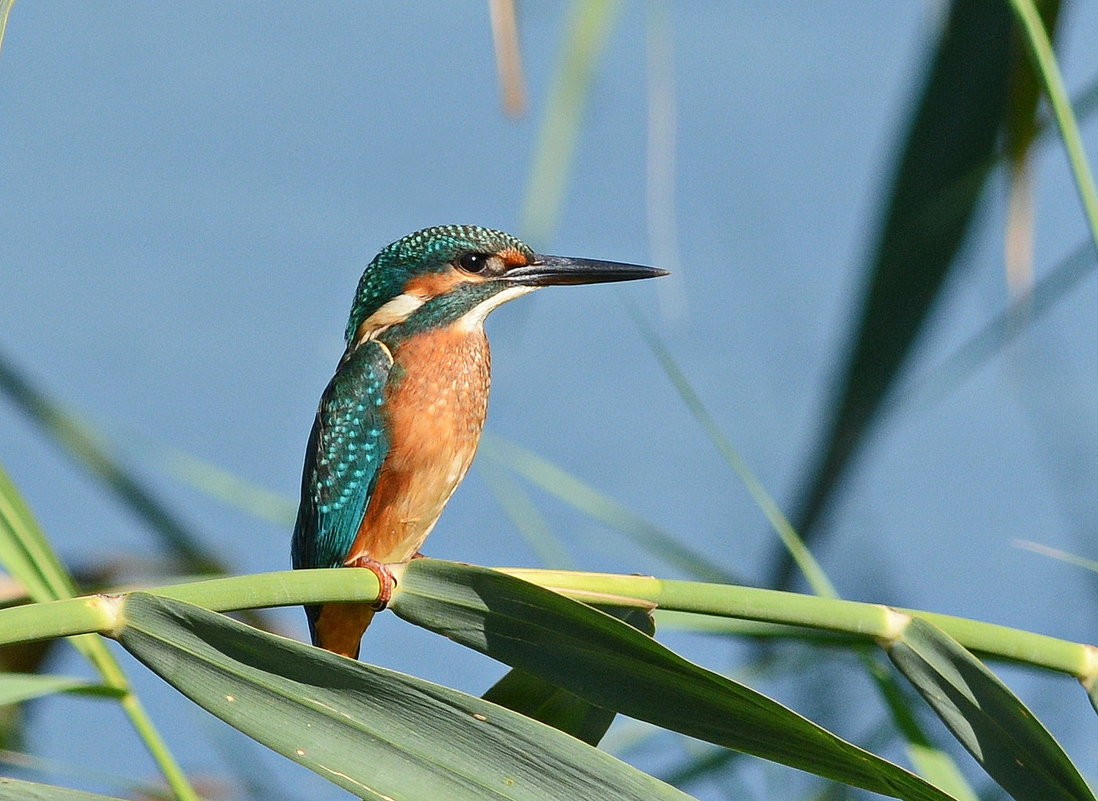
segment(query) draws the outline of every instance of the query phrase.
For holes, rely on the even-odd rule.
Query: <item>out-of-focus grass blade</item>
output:
[[[1091,274],[1096,266],[1093,243],[1088,240],[1082,243],[1038,280],[1030,292],[1018,299],[929,373],[904,382],[892,407],[916,411],[946,395],[1002,349],[1074,290],[1082,278]],[[1078,119],[1087,118],[1098,109],[1098,80],[1094,80],[1077,95],[1072,104]],[[1038,138],[1055,132],[1055,120],[1041,119],[1037,126]]]
[[[528,801],[581,798],[685,801],[689,796],[564,733],[486,701],[417,678],[346,659],[294,641],[268,634],[195,606],[137,592],[127,597],[118,639],[126,649],[187,696],[233,726],[360,797],[395,800],[435,798],[450,801],[504,799]]]
[[[62,599],[75,595],[74,583],[6,472],[0,466],[0,562],[14,578],[24,585],[32,598],[37,601]],[[197,796],[136,695],[132,693],[123,670],[102,641],[95,635],[82,635],[69,638],[69,642],[82,653],[101,675],[106,683],[120,691],[120,704],[180,801],[197,801]]]
[[[1012,57],[1005,121],[1005,156],[1010,177],[1009,197],[1005,230],[1005,253],[1007,282],[1016,297],[1029,291],[1033,280],[1032,250],[1033,236],[1033,197],[1029,154],[1039,129],[1039,121],[1036,115],[1037,104],[1041,93],[1040,81],[1026,58]],[[1060,0],[1044,0],[1040,4],[1042,21],[1048,30],[1054,30],[1061,6]],[[1016,48],[1023,47],[1022,43],[1016,38]]]
[[[1090,801],[1095,797],[1073,764],[1054,739],[1021,701],[973,655],[931,623],[915,618],[901,636],[889,646],[889,654],[895,664],[914,685],[954,735],[976,759],[993,779],[1017,801]]]
[[[708,556],[691,548],[614,500],[545,459],[508,440],[486,433],[482,438],[479,451],[482,457],[499,463],[594,519],[625,534],[636,543],[668,564],[678,567],[699,580],[721,583],[742,584],[741,578],[713,564]]]
[[[927,374],[905,381],[892,407],[918,411],[945,396],[1036,321],[1050,311],[1077,287],[1081,279],[1093,273],[1096,265],[1093,243],[1089,240],[1082,243],[1037,281],[1031,290],[1013,303]],[[1098,80],[1094,80],[1081,91],[1073,103],[1077,117],[1082,120],[1098,110]],[[1038,136],[1045,136],[1055,131],[1055,121],[1042,120],[1038,126]]]
[[[806,579],[813,592],[826,597],[838,597],[835,588],[821,567],[792,526],[787,517],[710,413],[684,373],[656,331],[646,320],[637,306],[623,294],[619,294],[629,314],[682,400],[730,468],[734,472],[775,531]]]
[[[521,227],[525,239],[539,247],[549,239],[558,218],[585,104],[596,62],[606,43],[622,4],[619,0],[572,0],[565,44],[561,49],[561,58],[542,117],[536,145],[534,161],[525,197]]]
[[[150,490],[114,457],[103,437],[84,421],[40,390],[4,355],[0,353],[0,390],[22,412],[62,447],[70,457],[98,479],[132,511],[145,521],[188,571],[196,573],[227,573],[218,558],[202,545],[187,526]]]
[[[0,48],[2,48],[3,41],[6,30],[8,20],[14,0],[0,0]]]
[[[1047,22],[1038,6],[1047,6],[1048,2],[1035,2],[1031,0],[1010,0],[1035,72],[1040,80],[1057,124],[1094,244],[1098,250],[1098,191],[1082,140],[1078,125],[1055,55]]]
[[[881,408],[920,333],[928,313],[939,294],[965,237],[995,155],[995,146],[1003,118],[1013,51],[1013,31],[1009,8],[994,0],[954,0],[900,157],[874,253],[860,313],[824,437],[810,465],[794,508],[795,529],[807,540],[816,532],[815,525]],[[784,552],[779,556],[770,584],[785,587],[791,578],[792,560]]]
[[[489,0],[489,8],[503,108],[506,114],[513,116],[520,116],[526,107],[526,91],[522,71],[521,58],[514,0]]]
[[[49,758],[9,749],[0,749],[0,770],[16,768],[25,773],[47,776],[54,782],[61,776],[74,782],[115,788],[114,792],[122,793],[127,799],[164,799],[165,795],[162,785],[139,782],[131,777],[62,760]],[[118,765],[118,770],[124,770],[129,766]],[[1,791],[0,798],[8,798]]]
[[[1077,247],[1036,283],[1031,291],[1011,304],[937,366],[920,376],[905,382],[897,394],[897,405],[902,405],[913,411],[927,408],[944,397],[1026,329],[1022,323],[1030,324],[1053,309],[1055,305],[1077,287],[1082,279],[1092,274],[1098,264],[1095,260],[1092,243],[1087,241]]]
[[[4,470],[0,466],[0,562],[14,578],[22,584],[35,601],[49,600],[74,595],[76,590],[67,572],[48,543],[18,491]]]
[[[540,510],[521,486],[498,463],[482,459],[477,466],[478,472],[482,475],[504,512],[543,565],[559,569],[576,569],[575,565],[564,544],[552,529]]]
[[[685,291],[686,277],[679,255],[677,224],[676,184],[678,179],[676,167],[676,146],[678,121],[674,67],[674,28],[672,22],[671,3],[647,3],[646,45],[648,113],[647,118],[646,205],[647,230],[652,263],[670,271],[671,275],[656,283],[656,288],[664,320],[684,320],[689,307]]]
[[[1069,552],[1039,543],[1023,540],[1016,540],[1012,543],[1018,547],[1059,560],[1068,564],[1085,569],[1092,572],[1098,573],[1098,560],[1089,559]]]
[[[520,668],[513,668],[484,694],[483,698],[559,729],[592,745],[598,745],[616,715],[614,711],[592,704],[573,693]],[[656,632],[650,611],[633,607],[604,607],[603,611],[620,619],[651,637]]]
[[[59,693],[74,693],[95,696],[118,698],[124,693],[117,688],[93,683],[81,678],[65,676],[28,674],[0,673],[0,706],[19,703],[44,696]]]
[[[952,798],[921,778],[842,739],[754,690],[693,664],[618,619],[539,587],[478,567],[421,558],[402,568],[390,607],[400,616],[513,666],[536,674],[596,704],[673,731],[804,770],[850,785],[901,798],[942,800]]]
[[[97,794],[51,785],[0,777],[0,797],[6,801],[124,801],[116,797]]]
[[[686,405],[732,470],[737,475],[794,559],[814,593],[824,597],[838,598],[836,589],[765,487],[725,435],[656,331],[644,318],[639,309],[622,296],[626,307],[642,335]],[[904,736],[909,754],[920,773],[959,799],[975,801],[975,795],[949,756],[934,748],[901,698],[892,674],[884,668],[878,655],[870,653],[863,648],[859,650],[860,659],[885,701],[897,727]]]
[[[124,452],[227,505],[260,519],[291,528],[297,513],[297,500],[259,485],[195,455],[132,433],[127,434],[124,441],[117,437],[118,447]]]

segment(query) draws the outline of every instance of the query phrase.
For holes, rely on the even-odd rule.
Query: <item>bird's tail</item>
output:
[[[361,638],[376,613],[376,609],[365,603],[330,603],[306,608],[309,620],[313,644],[338,654],[352,658],[358,657]]]

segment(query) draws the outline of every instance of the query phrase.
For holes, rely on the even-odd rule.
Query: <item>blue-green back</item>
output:
[[[367,341],[346,355],[322,397],[309,441],[302,478],[301,501],[292,542],[292,558],[294,568],[324,568],[341,566],[354,539],[377,480],[378,473],[388,448],[382,409],[384,392],[392,364],[390,353],[379,342]]]

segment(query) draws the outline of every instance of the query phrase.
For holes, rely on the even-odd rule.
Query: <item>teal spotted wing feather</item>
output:
[[[376,483],[380,467],[388,448],[382,409],[385,386],[392,366],[392,359],[386,347],[375,341],[368,341],[347,354],[323,394],[309,441],[302,478],[301,501],[292,541],[292,558],[294,568],[324,568],[341,566],[353,542]],[[318,609],[308,609],[311,625]]]

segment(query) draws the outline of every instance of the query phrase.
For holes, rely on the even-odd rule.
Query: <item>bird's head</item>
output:
[[[425,228],[388,245],[369,263],[359,283],[346,332],[348,345],[378,336],[383,331],[396,327],[411,331],[458,323],[473,329],[480,326],[489,312],[504,302],[543,286],[632,280],[663,275],[665,271],[649,267],[612,262],[539,255],[518,239],[501,231],[474,226],[454,225]]]

